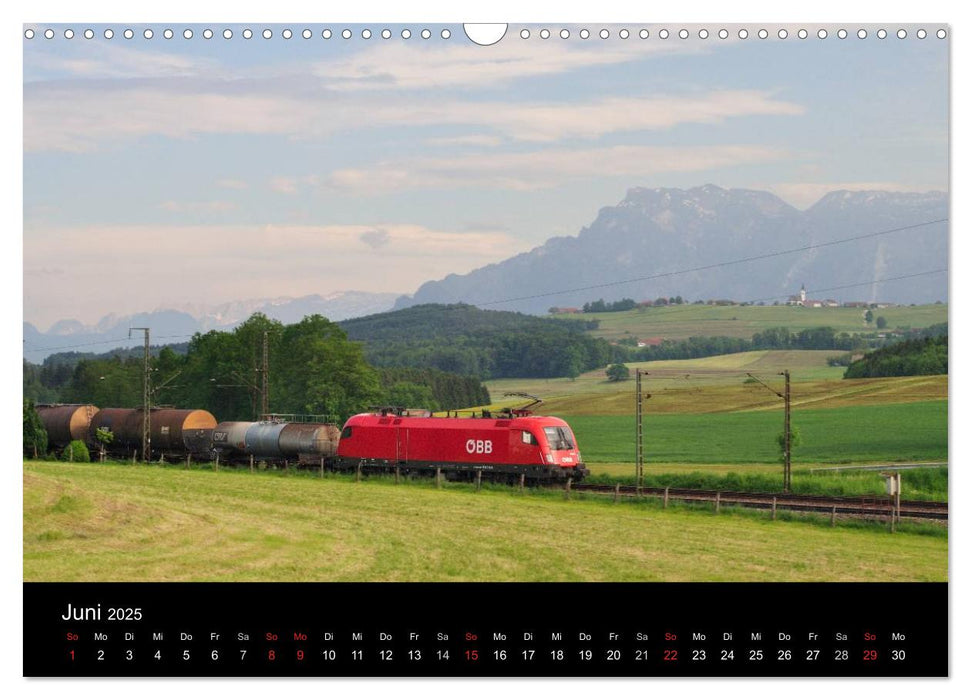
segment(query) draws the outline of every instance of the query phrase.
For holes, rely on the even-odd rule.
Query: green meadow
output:
[[[620,312],[581,314],[559,314],[554,317],[593,319],[601,321],[599,328],[590,334],[613,341],[629,337],[645,338],[660,337],[676,340],[697,336],[722,336],[746,338],[769,328],[785,327],[794,332],[816,327],[830,326],[837,332],[859,333],[877,331],[875,323],[865,324],[865,310],[857,308],[810,308],[783,306],[720,306],[697,304],[688,304],[678,306],[652,307]],[[948,306],[944,304],[917,305],[872,310],[875,318],[880,315],[886,318],[888,328],[906,327],[921,328],[948,321]]]
[[[24,581],[942,581],[947,579],[947,531],[905,527],[893,535],[877,524],[829,524],[725,509],[721,513],[684,507],[661,508],[654,501],[612,504],[609,499],[576,497],[568,502],[557,492],[488,487],[477,494],[470,484],[448,484],[438,490],[431,481],[407,481],[398,486],[383,478],[356,483],[349,477],[168,467],[139,465],[24,462]]]

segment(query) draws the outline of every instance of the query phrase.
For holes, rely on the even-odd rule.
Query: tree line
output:
[[[866,354],[860,359],[851,363],[844,374],[844,378],[886,377],[948,374],[948,335],[941,336],[902,341]]]
[[[318,315],[308,316],[298,323],[286,325],[258,313],[230,332],[216,331],[195,334],[182,355],[165,346],[151,359],[150,367],[153,404],[206,409],[222,420],[252,420],[261,413],[264,334],[268,352],[268,403],[270,412],[320,415],[339,421],[372,405],[405,404],[416,407],[413,401],[427,402],[443,410],[488,403],[488,393],[477,379],[427,371],[396,370],[378,371],[365,360],[362,344],[351,341],[339,326]],[[144,359],[123,352],[106,357],[79,360],[72,366],[55,360],[40,367],[24,362],[24,397],[39,402],[90,403],[103,407],[137,407],[143,404]]]
[[[604,366],[621,353],[615,346],[585,333],[598,327],[597,320],[549,319],[511,312],[482,310],[465,304],[445,305],[429,304],[342,322],[350,338],[364,342],[367,361],[378,367],[404,366],[430,368],[462,375],[471,375],[483,378],[560,377],[575,377],[584,372]]]

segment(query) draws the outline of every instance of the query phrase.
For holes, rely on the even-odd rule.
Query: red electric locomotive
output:
[[[471,476],[478,471],[495,479],[514,478],[521,474],[530,480],[579,480],[590,473],[582,462],[573,433],[567,423],[558,418],[515,414],[483,417],[451,417],[411,416],[386,410],[352,416],[344,425],[337,451],[337,461],[340,469],[397,467],[406,472],[426,472],[440,469],[448,475]]]

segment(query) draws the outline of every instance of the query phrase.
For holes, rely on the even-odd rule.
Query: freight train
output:
[[[429,412],[387,407],[351,416],[340,429],[336,424],[269,421],[253,422],[218,422],[208,410],[152,409],[150,417],[150,459],[186,458],[237,463],[256,460],[274,464],[291,464],[345,471],[415,473],[443,473],[447,478],[460,479],[477,476],[500,480],[561,481],[571,478],[577,482],[589,473],[582,460],[573,432],[565,421],[554,417],[534,416],[527,410],[514,410],[461,417],[435,417]],[[144,417],[143,409],[99,409],[92,405],[43,405],[36,407],[53,447],[62,447],[75,438],[115,455],[137,456],[142,448]],[[103,445],[98,438],[99,429],[112,432],[111,442]]]

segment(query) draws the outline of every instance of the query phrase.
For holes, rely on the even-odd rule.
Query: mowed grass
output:
[[[801,521],[790,522],[728,512],[721,514],[590,500],[565,501],[558,495],[518,494],[507,489],[486,489],[476,495],[469,486],[449,485],[439,491],[427,482],[394,485],[385,481],[356,482],[339,476],[324,479],[267,473],[192,471],[172,467],[24,462],[24,580],[35,581],[942,581],[947,579],[947,538],[902,531],[894,535],[876,528],[828,527]]]
[[[698,359],[631,363],[628,368],[645,370],[649,375],[642,377],[643,393],[651,395],[644,408],[651,413],[706,413],[751,410],[776,410],[781,404],[780,399],[765,387],[749,379],[747,373],[753,374],[781,394],[785,383],[779,372],[790,370],[793,407],[834,407],[946,400],[948,395],[948,376],[929,376],[842,380],[843,368],[827,366],[826,359],[838,353],[831,351],[754,351]],[[540,411],[548,414],[633,415],[635,381],[609,382],[602,368],[574,379],[506,379],[487,382],[495,408],[515,402],[502,398],[505,392],[523,392],[538,396],[545,401]]]
[[[779,306],[714,306],[689,304],[672,307],[654,307],[623,312],[574,315],[563,314],[556,317],[569,318],[596,319],[600,321],[599,329],[591,332],[593,336],[614,340],[632,337],[643,339],[655,337],[678,340],[696,336],[724,336],[750,339],[753,334],[775,327],[785,327],[794,332],[815,327],[829,326],[840,332],[858,333],[876,331],[875,323],[868,325],[864,322],[865,309],[837,308],[810,308]],[[945,303],[872,310],[875,318],[880,315],[886,318],[889,330],[899,327],[922,328],[947,321],[948,307]]]
[[[947,461],[948,440],[947,401],[921,402],[822,409],[793,409],[792,421],[799,431],[801,442],[793,451],[793,462],[821,464],[885,462]],[[643,433],[645,461],[657,464],[670,463],[733,464],[778,462],[779,450],[776,438],[783,430],[783,410],[698,414],[654,414],[652,400],[646,403]],[[633,416],[569,415],[563,417],[573,427],[585,463],[634,462],[635,426]]]

